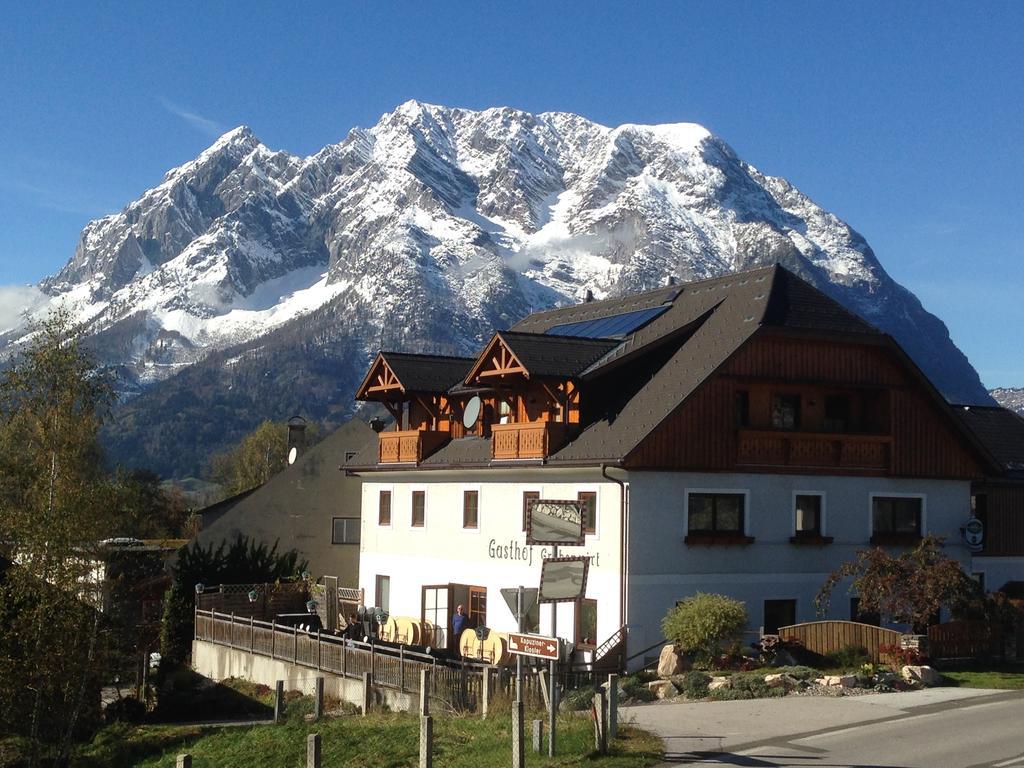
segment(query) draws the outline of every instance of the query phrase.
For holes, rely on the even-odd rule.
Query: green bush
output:
[[[595,694],[595,690],[590,687],[584,687],[567,691],[563,694],[562,699],[564,705],[567,709],[575,711],[584,711],[590,709],[593,705],[593,698]]]
[[[713,700],[739,700],[785,696],[786,692],[784,687],[770,687],[766,684],[762,673],[747,673],[739,672],[730,676],[730,687],[712,691],[707,695]]]
[[[708,685],[711,679],[709,675],[699,671],[690,671],[673,679],[674,682],[678,681],[677,686],[686,697],[692,699],[702,699],[707,697],[709,693]]]
[[[670,610],[661,622],[665,638],[676,644],[682,652],[695,654],[700,661],[707,663],[720,655],[724,646],[738,638],[746,626],[747,620],[745,605],[741,602],[720,594],[699,593],[683,600]]]
[[[631,698],[643,701],[653,701],[656,697],[646,686],[647,680],[642,679],[647,676],[642,673],[624,676],[620,680],[620,686],[627,696]]]
[[[858,668],[872,661],[871,657],[867,649],[861,646],[853,645],[849,645],[824,655],[831,667],[846,669]]]

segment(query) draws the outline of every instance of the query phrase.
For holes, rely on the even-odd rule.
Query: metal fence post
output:
[[[608,700],[608,715],[607,719],[608,729],[608,740],[614,740],[617,736],[618,706],[618,693],[619,683],[617,674],[612,673],[608,675],[607,692]]]
[[[293,625],[293,664],[297,665],[298,649],[298,625]]]
[[[431,676],[430,670],[422,669],[420,676],[420,716],[429,716],[429,695]]]
[[[401,692],[405,692],[405,646],[400,644],[399,649],[399,688]]]
[[[542,750],[543,726],[543,720],[539,719],[532,720],[532,741],[533,751],[537,754],[541,754]]]
[[[272,619],[271,624],[272,635],[271,650],[271,659],[276,658],[276,621]]]
[[[362,714],[364,717],[368,715],[371,706],[372,694],[372,673],[368,672],[363,672],[363,691]]]
[[[317,677],[315,680],[315,701],[314,716],[317,721],[323,716],[324,696],[324,677]]]
[[[595,730],[595,749],[601,755],[607,754],[607,723],[606,718],[605,695],[604,690],[599,688],[595,694],[593,700],[593,711]]]
[[[316,648],[316,667],[318,671],[321,669],[322,660],[321,659],[322,653],[322,649],[321,630],[317,629]]]
[[[276,683],[275,695],[274,714],[274,722],[279,723],[283,715],[284,705],[284,681],[279,679]]]
[[[432,748],[433,740],[432,717],[428,715],[420,717],[420,741],[419,768],[432,768]]]

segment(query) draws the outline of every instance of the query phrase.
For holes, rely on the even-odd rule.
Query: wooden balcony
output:
[[[844,470],[864,472],[888,472],[891,468],[892,437],[883,435],[871,435],[748,430],[739,431],[737,465],[759,467],[788,468],[804,470]]]
[[[495,424],[491,426],[492,438],[492,459],[499,460],[530,459],[546,458],[565,444],[568,438],[569,425],[561,422],[526,422],[528,423]]]
[[[436,451],[449,441],[450,437],[448,432],[434,431],[418,429],[402,431],[387,431],[379,433],[379,463],[407,463],[418,464],[424,459]]]

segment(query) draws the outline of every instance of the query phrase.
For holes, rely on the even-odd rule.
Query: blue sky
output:
[[[888,271],[944,320],[989,386],[1024,385],[1024,244],[1024,2],[1001,2],[486,3],[239,4],[235,3],[29,3],[0,0],[0,286],[38,281],[72,256],[80,229],[89,219],[118,209],[210,143],[220,130],[247,123],[267,145],[305,155],[342,138],[353,125],[368,125],[406,99],[475,108],[508,105],[532,111],[570,110],[606,124],[698,121],[727,140],[743,158],[768,173],[783,176],[863,233]]]

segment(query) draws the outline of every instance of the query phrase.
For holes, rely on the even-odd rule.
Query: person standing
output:
[[[463,604],[456,605],[455,613],[452,618],[452,627],[454,635],[454,643],[456,650],[458,650],[461,636],[463,631],[468,625],[468,617],[465,613]]]

